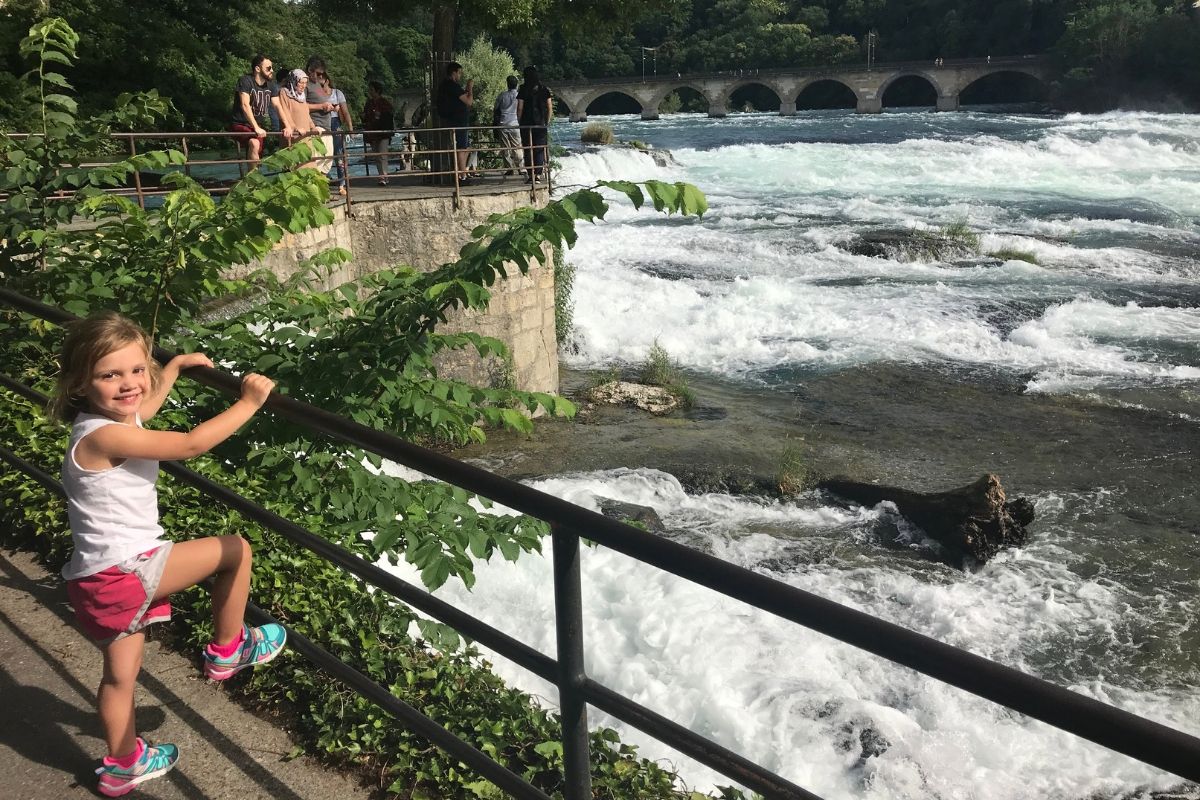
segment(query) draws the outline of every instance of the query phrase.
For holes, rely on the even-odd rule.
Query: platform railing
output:
[[[320,138],[339,145],[322,154],[314,152],[311,163],[317,171],[330,174],[331,201],[339,200],[338,185],[345,185],[345,193],[340,195],[350,210],[355,188],[380,189],[369,182],[371,167],[376,167],[376,180],[386,176],[389,188],[426,185],[443,187],[458,200],[475,178],[464,181],[465,171],[456,168],[460,153],[469,161],[474,157],[480,165],[469,169],[485,187],[500,188],[526,181],[532,203],[539,188],[552,190],[551,149],[548,126],[517,127],[523,144],[515,150],[503,144],[496,126],[476,126],[463,128],[394,128],[382,130],[337,130],[286,137],[279,131],[267,131],[264,138],[278,148]],[[144,210],[151,199],[168,195],[173,189],[146,182],[173,170],[201,180],[206,192],[217,198],[228,193],[239,178],[260,167],[260,161],[248,158],[247,143],[254,133],[228,132],[113,132],[107,135],[121,152],[133,156],[160,149],[179,149],[185,160],[158,171],[134,171],[130,185],[104,188],[104,193],[131,198]],[[388,146],[380,150],[351,151],[350,145],[365,134],[387,136]],[[110,166],[120,155],[108,160],[87,161],[63,167],[86,169]],[[237,158],[206,158],[198,154],[218,153],[233,146]],[[48,195],[47,200],[64,200],[76,196],[75,190]],[[468,146],[460,149],[454,132],[467,132]],[[364,176],[350,176],[351,165],[364,167]],[[4,135],[17,140],[40,134],[14,133]],[[500,158],[501,166],[482,165]],[[388,171],[385,176],[378,173],[381,162]],[[524,180],[536,170],[538,180]],[[380,198],[378,190],[362,196]],[[198,170],[209,171],[209,176],[198,175]],[[542,166],[533,167],[540,156]],[[544,143],[534,143],[534,138],[544,139]],[[333,177],[340,168],[341,178]],[[505,153],[512,157],[505,164]],[[400,170],[391,169],[396,162]]]
[[[1200,739],[898,626],[617,521],[542,492],[283,395],[273,394],[264,407],[278,416],[442,480],[549,523],[552,533],[557,660],[541,653],[222,486],[171,463],[165,470],[254,520],[420,610],[559,687],[566,800],[591,798],[586,706],[596,706],[744,786],[771,798],[816,798],[810,792],[589,678],[583,667],[584,640],[579,565],[579,539],[584,538],[735,599],[937,679],[1191,781],[1200,781]],[[435,724],[367,678],[301,638],[300,652],[517,797],[546,796],[498,764],[484,765],[477,758],[491,759],[446,732],[428,728]],[[61,326],[75,317],[0,287],[0,303]],[[236,397],[240,392],[240,379],[215,369],[193,367],[186,376]],[[54,479],[7,449],[0,449],[0,458],[50,487]],[[43,395],[7,376],[0,376],[0,385],[35,402],[44,402]],[[174,354],[156,349],[155,358],[164,363]]]

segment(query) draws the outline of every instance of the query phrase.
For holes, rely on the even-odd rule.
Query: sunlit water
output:
[[[706,191],[711,209],[702,221],[669,219],[615,202],[606,224],[584,228],[570,258],[577,267],[573,366],[602,368],[639,362],[656,340],[693,374],[733,382],[762,393],[788,392],[808,379],[877,365],[957,376],[1097,407],[1128,406],[1140,426],[1176,425],[1178,448],[1150,455],[1188,465],[1196,458],[1200,363],[1200,116],[1133,114],[1055,118],[999,114],[815,114],[789,118],[750,114],[719,121],[686,115],[655,122],[613,117],[618,135],[671,150],[675,165],[661,166],[637,151],[608,149],[566,156],[556,181],[586,186],[601,178],[687,180]],[[736,563],[1196,735],[1200,733],[1200,540],[1194,482],[1182,474],[1151,503],[1127,484],[1033,487],[1038,518],[1031,542],[970,573],[942,565],[921,546],[891,546],[880,530],[904,529],[885,509],[846,511],[816,493],[788,503],[685,493],[673,477],[652,469],[626,469],[548,477],[535,486],[593,509],[598,495],[654,507],[677,539]],[[588,671],[591,676],[827,798],[977,798],[981,800],[1131,798],[1170,788],[1200,798],[1180,780],[597,547],[583,554]],[[546,653],[555,653],[550,566],[545,557],[482,565],[474,591],[449,584],[438,593]],[[863,257],[846,250],[856,236],[878,230],[925,229],[962,222],[981,235],[981,254],[945,263]],[[729,781],[593,710],[591,723],[614,725],[647,756],[668,759],[698,789]],[[509,681],[555,702],[554,688],[496,657],[496,667]],[[1002,248],[1033,253],[1038,264],[987,257]],[[561,126],[559,138],[575,137],[578,127]]]

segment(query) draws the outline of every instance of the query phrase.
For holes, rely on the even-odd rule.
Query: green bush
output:
[[[593,122],[586,125],[580,134],[581,142],[592,144],[608,145],[613,143],[615,139],[612,127],[608,123]]]

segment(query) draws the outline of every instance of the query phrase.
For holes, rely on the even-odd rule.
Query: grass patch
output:
[[[586,124],[580,135],[581,141],[585,143],[607,145],[612,144],[615,140],[613,129],[610,124],[598,122]]]
[[[618,382],[622,380],[622,376],[618,368],[612,367],[611,369],[590,373],[588,381],[588,391],[592,390],[613,382]]]
[[[959,221],[942,227],[940,233],[941,237],[948,242],[972,251],[977,251],[979,247],[979,236],[968,225],[965,221]]]
[[[685,378],[666,350],[655,340],[639,373],[639,379],[641,383],[660,387],[665,389],[680,400],[681,406],[690,407],[695,403],[695,395],[687,384]]]
[[[1036,265],[1041,265],[1034,253],[1027,251],[1009,248],[1003,248],[986,254],[991,257],[1006,261],[1017,260]]]
[[[776,478],[777,485],[781,494],[785,496],[795,495],[811,487],[816,481],[815,473],[810,469],[807,449],[797,440],[787,440],[779,459],[779,463]]]
[[[899,243],[898,249],[903,256],[912,261],[941,261],[976,253],[979,249],[979,236],[969,228],[966,222],[957,222],[934,230],[916,230],[905,240]]]

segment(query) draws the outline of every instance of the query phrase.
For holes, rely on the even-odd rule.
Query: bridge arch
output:
[[[973,77],[958,88],[957,92],[960,104],[972,105],[977,104],[1035,102],[1046,100],[1049,95],[1050,87],[1040,71],[1017,67],[996,70]]]
[[[630,112],[622,113],[636,113],[644,108],[643,101],[633,93],[617,86],[606,86],[598,89],[586,95],[573,110],[577,114],[587,115],[592,104],[602,98],[612,95],[627,98],[636,109]]]
[[[775,95],[778,108],[782,111],[790,93],[777,83],[767,79],[760,79],[756,77],[751,77],[744,79],[738,80],[728,85],[720,99],[720,106],[727,109],[730,107],[734,94],[743,89],[756,86],[764,88]]]
[[[794,108],[809,110],[833,108],[856,108],[862,100],[860,93],[848,82],[834,77],[816,77],[803,82],[796,87],[793,102]]]
[[[877,96],[882,107],[888,107],[888,92],[898,85],[903,86],[912,86],[918,93],[921,82],[927,84],[930,90],[926,95],[929,101],[917,105],[939,107],[939,100],[947,93],[935,75],[924,70],[904,70],[891,75],[881,83],[877,91]],[[949,95],[956,97],[957,93],[952,86]]]
[[[651,97],[646,107],[646,111],[652,111],[656,112],[666,97],[673,93],[683,89],[689,89],[697,93],[710,107],[713,102],[712,96],[698,83],[685,81],[685,82],[674,84],[656,91]]]

